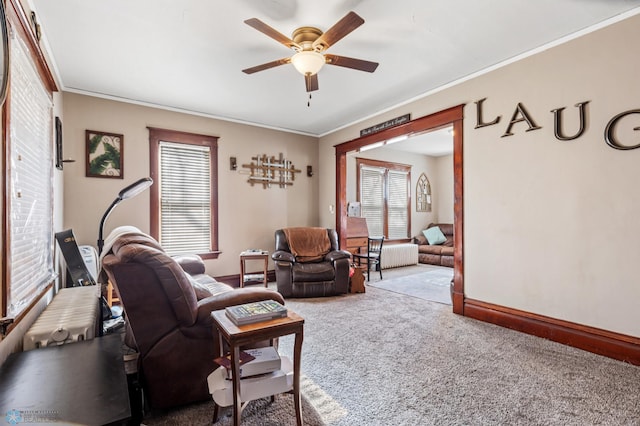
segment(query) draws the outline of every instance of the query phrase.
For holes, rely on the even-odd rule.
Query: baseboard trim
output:
[[[464,316],[551,340],[560,343],[635,365],[640,365],[640,338],[630,336],[548,317],[489,303],[471,299],[464,299]]]

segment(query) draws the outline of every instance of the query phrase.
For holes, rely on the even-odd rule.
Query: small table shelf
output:
[[[300,368],[303,334],[304,319],[289,309],[286,317],[239,326],[234,325],[223,310],[218,310],[211,313],[219,338],[219,345],[220,353],[224,353],[223,349],[225,341],[230,347],[232,371],[232,393],[234,426],[239,426],[243,405],[243,401],[241,388],[250,378],[239,380],[240,370],[238,362],[239,358],[240,347],[261,341],[275,339],[279,337],[291,334],[295,335],[294,342],[292,376],[292,388],[297,426],[303,426],[300,389]],[[216,422],[219,405],[214,398],[215,406],[213,418]],[[272,390],[271,395],[278,394],[283,385]],[[283,374],[286,367],[284,362],[283,369],[279,370]],[[244,398],[248,397],[245,391]],[[288,371],[284,377],[288,377]]]
[[[281,356],[281,369],[268,374],[244,378],[240,379],[240,400],[244,404],[250,401],[278,394],[292,391],[293,387],[293,365],[287,356]],[[220,367],[208,376],[208,387],[214,401],[218,406],[225,407],[233,405],[233,390],[232,381],[227,379],[226,367]]]
[[[240,279],[239,286],[244,287],[245,283],[258,282],[262,282],[266,288],[268,284],[267,274],[268,262],[268,251],[263,250],[259,251],[245,251],[240,254]],[[246,262],[252,260],[263,262],[263,268],[262,273],[247,273]]]

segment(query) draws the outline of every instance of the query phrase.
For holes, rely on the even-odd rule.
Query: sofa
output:
[[[431,223],[419,234],[413,237],[413,242],[418,245],[418,259],[419,263],[427,264],[450,267],[454,267],[454,228],[453,224],[439,223],[435,224]],[[444,237],[444,241],[440,242],[438,241],[434,244],[430,244],[425,235],[425,231],[438,226]]]
[[[347,293],[349,288],[349,273],[351,261],[351,253],[339,249],[338,237],[335,229],[330,229],[313,227],[281,228],[275,232],[275,251],[272,255],[275,269],[277,288],[278,292],[285,297],[314,297],[329,296]]]
[[[127,322],[125,342],[138,351],[138,369],[142,381],[145,397],[152,408],[162,409],[211,399],[207,384],[207,377],[217,366],[213,360],[219,356],[218,337],[210,312],[230,306],[264,300],[274,300],[284,304],[284,298],[276,291],[260,287],[235,289],[205,274],[205,266],[201,259],[196,255],[173,258],[167,255],[157,241],[150,236],[134,230],[127,230],[116,237],[107,239],[106,252],[102,260],[103,270],[113,284],[124,309]],[[255,347],[267,346],[269,342],[256,342]]]

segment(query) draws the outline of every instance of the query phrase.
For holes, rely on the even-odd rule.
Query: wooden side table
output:
[[[264,251],[257,252],[249,251],[245,251],[240,254],[240,281],[239,286],[244,287],[245,282],[256,281],[262,281],[265,287],[267,286],[268,251]],[[247,273],[246,268],[246,260],[263,260],[263,270],[262,274],[253,274]]]
[[[300,389],[300,369],[304,319],[289,309],[287,317],[240,326],[233,324],[226,315],[225,310],[212,311],[214,326],[218,329],[220,353],[224,353],[224,341],[229,345],[231,355],[233,394],[233,408],[234,426],[240,426],[242,407],[240,393],[241,381],[238,361],[241,346],[265,340],[269,340],[295,333],[293,361],[293,393],[297,426],[303,426]],[[213,417],[214,422],[216,421],[219,407],[216,402]]]
[[[107,302],[109,306],[110,307],[111,307],[115,304],[120,304],[120,300],[117,296],[117,294],[113,285],[110,280],[108,280],[107,287],[106,292],[107,290]]]

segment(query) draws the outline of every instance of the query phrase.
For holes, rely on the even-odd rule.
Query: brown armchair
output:
[[[275,251],[272,255],[274,263],[278,292],[285,297],[312,297],[327,296],[347,293],[349,284],[350,252],[339,250],[338,238],[335,229],[315,228],[286,228],[275,231]],[[296,240],[289,241],[290,237]]]
[[[210,313],[228,306],[269,299],[284,303],[282,296],[275,291],[263,288],[234,289],[204,274],[204,265],[198,256],[190,256],[179,259],[184,268],[173,258],[167,255],[157,241],[142,232],[122,235],[115,239],[103,260],[103,269],[114,286],[123,305],[128,323],[128,342],[134,339],[139,355],[139,369],[146,396],[152,408],[165,408],[210,399],[207,384],[207,377],[217,366],[213,360],[219,356],[218,339]]]

